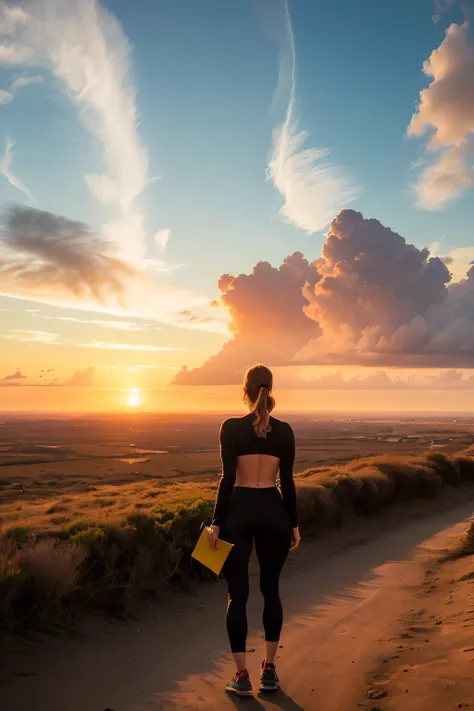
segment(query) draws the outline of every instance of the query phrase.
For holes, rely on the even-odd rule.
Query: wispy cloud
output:
[[[156,243],[162,252],[164,252],[168,243],[171,233],[170,229],[162,229],[155,233],[154,239]]]
[[[11,91],[5,90],[0,90],[0,105],[6,105],[11,103],[14,99],[14,95]]]
[[[0,276],[3,281],[13,282],[27,291],[65,291],[76,295],[105,301],[107,297],[112,296],[119,299],[125,288],[125,282],[137,276],[129,265],[111,255],[106,241],[93,233],[87,225],[51,213],[17,205],[8,209],[5,217],[0,219],[3,232],[0,242]]]
[[[210,297],[157,282],[157,273],[173,268],[153,256],[158,246],[162,252],[170,234],[165,230],[159,231],[157,240],[150,242],[151,256],[147,252],[147,227],[139,196],[149,184],[148,158],[139,138],[136,90],[132,76],[131,47],[117,19],[97,0],[66,2],[58,0],[36,0],[25,4],[25,9],[0,1],[0,66],[45,68],[64,88],[81,121],[97,143],[98,164],[94,172],[88,172],[85,179],[94,196],[102,203],[108,203],[108,220],[95,235],[106,248],[103,254],[124,266],[124,270],[111,269],[103,274],[108,284],[116,283],[121,288],[103,289],[101,280],[99,293],[90,289],[89,269],[82,270],[79,282],[62,279],[63,263],[58,271],[57,254],[45,256],[43,239],[39,258],[31,259],[31,250],[26,256],[17,251],[12,270],[1,272],[0,294],[41,301],[48,304],[118,315],[138,316],[174,324],[174,314],[185,309],[198,309],[204,318],[208,314]],[[6,156],[0,161],[0,169],[13,185],[32,195],[12,171],[12,144],[8,143]],[[207,330],[225,332],[226,325],[215,320],[207,326]],[[186,328],[196,328],[196,323],[179,324]],[[42,214],[35,215],[41,229]],[[49,269],[57,279],[46,278]],[[32,275],[39,270],[41,278],[33,279]],[[25,269],[14,269],[21,264]],[[34,227],[32,218],[29,229]]]
[[[44,80],[41,75],[24,75],[14,80],[8,90],[0,90],[0,105],[4,105],[12,103],[18,90],[27,86],[37,84],[41,84]]]
[[[14,94],[20,89],[31,85],[35,85],[43,83],[44,79],[41,75],[23,75],[14,80],[11,86],[11,90]]]
[[[0,9],[0,37],[5,43],[0,46],[0,64],[38,66],[47,68],[56,79],[64,84],[69,98],[77,109],[79,118],[101,147],[105,171],[86,174],[85,179],[92,193],[100,202],[109,203],[116,207],[116,215],[107,227],[119,250],[121,257],[137,264],[144,259],[146,251],[146,235],[144,215],[135,200],[149,183],[148,158],[138,136],[138,114],[136,102],[136,90],[131,74],[131,47],[117,19],[96,0],[85,0],[81,2],[59,2],[55,0],[37,0],[19,13],[16,7],[3,3]]]
[[[12,340],[17,340],[25,342],[38,342],[54,344],[59,344],[59,338],[58,334],[39,330],[29,330],[11,329],[2,337]]]
[[[179,351],[184,350],[180,348],[153,345],[149,344],[132,344],[113,341],[104,341],[92,340],[86,343],[76,344],[81,347],[86,348],[118,350],[141,351],[154,351],[158,352]]]
[[[6,141],[4,156],[0,158],[0,172],[8,181],[11,185],[27,195],[31,202],[36,202],[34,197],[28,188],[15,174],[13,170],[13,159],[14,155],[13,148],[16,143],[7,138]]]
[[[113,330],[134,331],[143,331],[147,326],[135,322],[114,320],[96,319],[83,319],[79,318],[62,316],[57,320],[82,324],[88,324]]]
[[[309,136],[308,132],[300,129],[296,111],[296,60],[295,43],[288,3],[284,0],[283,9],[284,38],[281,54],[279,86],[289,86],[289,96],[284,123],[273,132],[273,148],[266,174],[284,198],[284,204],[280,211],[287,221],[310,233],[323,229],[340,210],[354,200],[358,192],[351,179],[343,168],[328,161],[329,148],[308,148],[304,146]]]

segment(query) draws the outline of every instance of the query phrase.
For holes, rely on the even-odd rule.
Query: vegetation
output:
[[[461,555],[474,555],[474,522],[470,527],[463,542],[461,550]],[[472,573],[471,576],[472,578]]]
[[[191,554],[201,522],[210,520],[216,489],[216,485],[188,483],[176,484],[151,480],[133,484],[94,486],[88,491],[57,499],[26,501],[19,506],[19,492],[2,491],[0,551],[0,626],[12,628],[52,625],[63,622],[86,606],[104,609],[115,614],[124,614],[130,598],[142,594],[155,594],[168,584],[188,585],[189,581],[213,576],[192,561]],[[300,524],[303,529],[339,527],[350,517],[373,514],[390,504],[419,497],[430,498],[438,496],[446,486],[459,486],[474,481],[474,459],[469,456],[450,457],[441,453],[429,453],[420,457],[397,457],[383,456],[354,460],[343,466],[311,468],[296,476]],[[465,552],[474,552],[474,526],[465,545]]]

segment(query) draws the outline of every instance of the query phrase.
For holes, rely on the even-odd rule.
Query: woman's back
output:
[[[236,474],[235,485],[245,487],[268,487],[275,486],[281,460],[285,461],[294,446],[293,434],[291,428],[287,423],[273,417],[269,417],[269,426],[265,438],[257,437],[254,427],[255,416],[251,413],[246,416],[238,418],[230,418],[223,423],[221,430],[221,449],[224,455],[226,448],[229,459],[235,459]]]

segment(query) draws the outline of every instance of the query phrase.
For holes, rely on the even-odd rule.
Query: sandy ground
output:
[[[455,583],[472,563],[466,560],[439,567],[440,552],[448,550],[466,529],[473,503],[465,503],[420,518],[414,509],[406,521],[374,537],[369,529],[355,531],[353,546],[340,546],[335,535],[333,545],[309,542],[287,564],[281,585],[286,614],[278,665],[283,690],[273,695],[242,699],[226,695],[222,688],[233,672],[224,626],[225,586],[203,585],[195,596],[174,593],[165,605],[150,607],[138,622],[124,624],[90,621],[78,637],[10,645],[8,655],[4,645],[0,673],[0,711],[218,711],[236,708],[293,711],[355,711],[359,708],[379,711],[412,710],[446,711],[474,703],[472,676],[474,653],[474,640],[468,644],[474,613],[473,582]],[[257,579],[253,578],[249,612],[249,669],[256,683],[263,650],[260,619],[261,603]]]

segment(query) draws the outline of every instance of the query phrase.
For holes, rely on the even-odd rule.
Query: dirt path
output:
[[[239,707],[251,711],[356,711],[367,689],[367,677],[377,666],[389,640],[402,632],[404,615],[413,608],[414,591],[423,581],[426,563],[449,546],[465,527],[473,508],[471,503],[410,521],[359,544],[324,557],[314,555],[317,544],[309,543],[288,563],[281,583],[286,615],[278,668],[284,691],[272,696],[241,699],[226,696],[222,688],[233,672],[224,626],[225,590],[223,585],[202,586],[196,597],[175,594],[167,604],[151,610],[137,623],[121,625],[92,621],[79,639],[54,639],[11,651],[0,672],[0,711],[195,711],[224,711]],[[261,602],[257,579],[253,579],[249,605],[250,639],[249,669],[256,683],[262,653]]]

